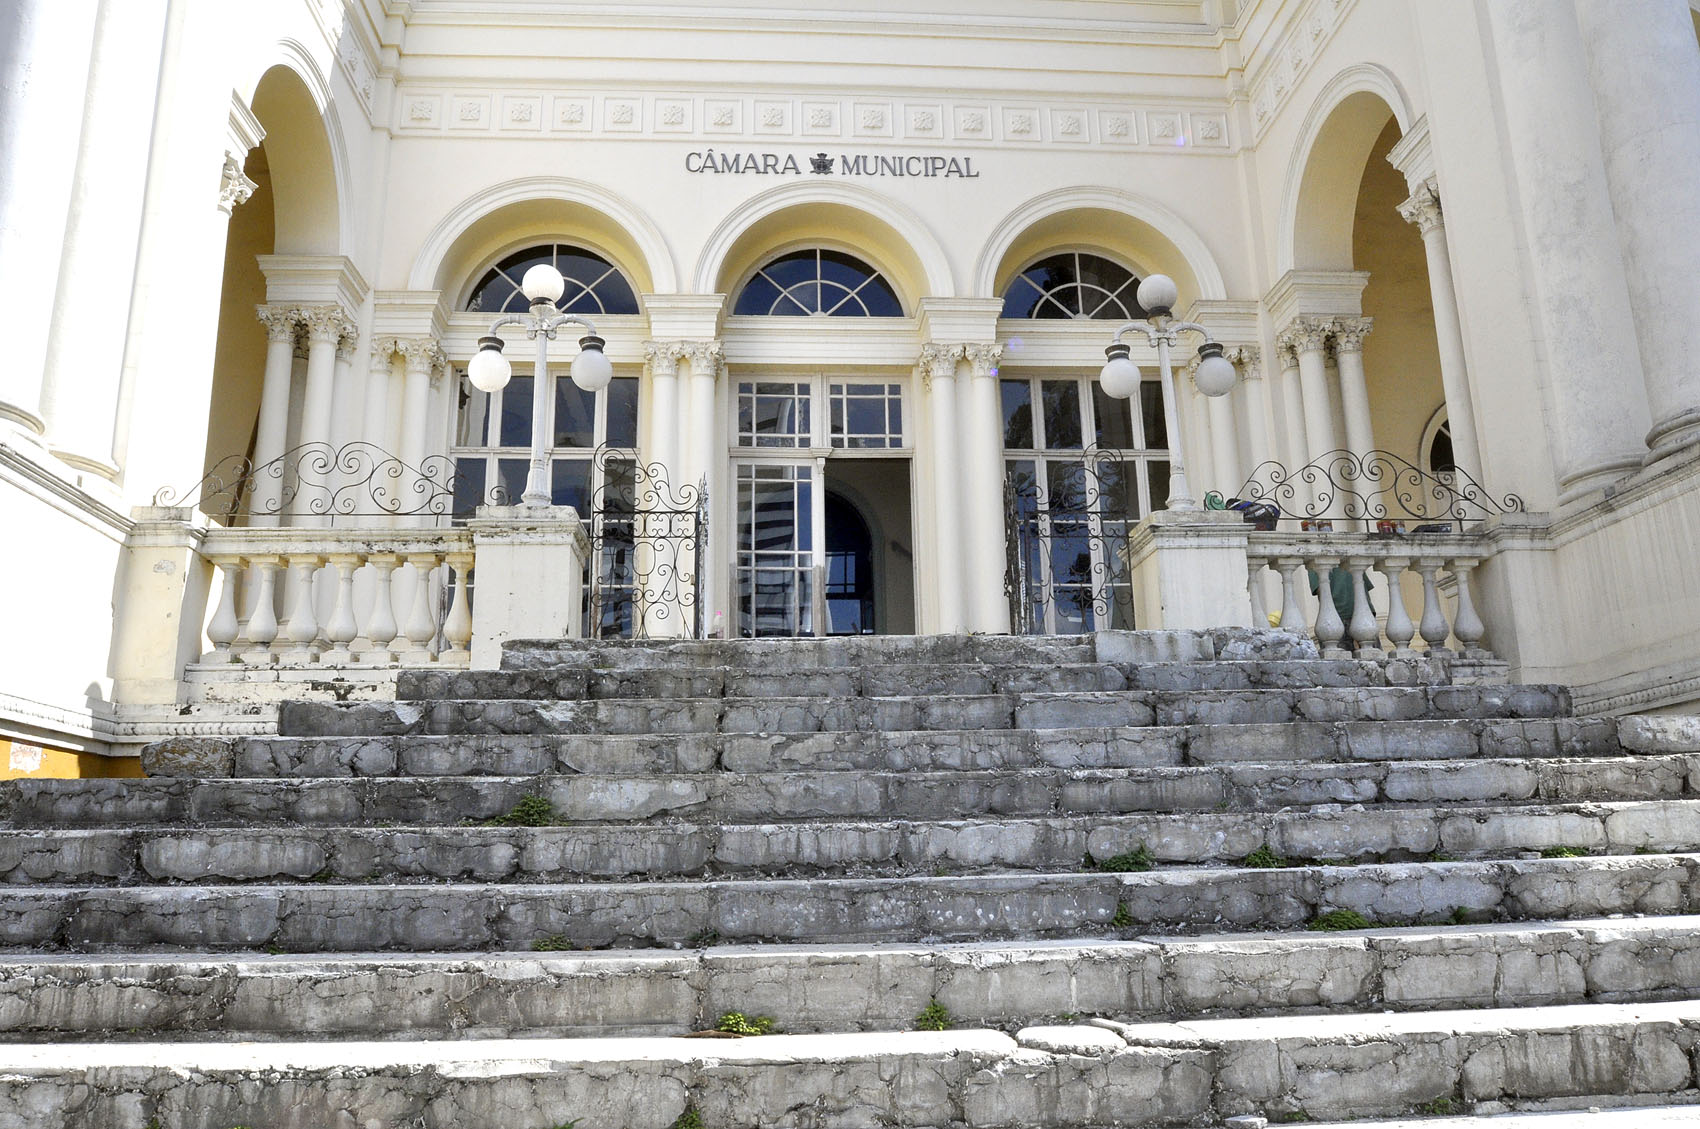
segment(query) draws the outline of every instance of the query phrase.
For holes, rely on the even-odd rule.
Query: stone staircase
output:
[[[284,702],[277,736],[168,740],[148,749],[146,780],[9,781],[0,845],[0,1129],[83,1126],[118,1129],[626,1129],[885,1126],[1020,1129],[1217,1125],[1236,1115],[1295,1121],[1699,1103],[1700,913],[1700,747],[1679,727],[1572,718],[1561,688],[1449,685],[1440,663],[1325,661],[1293,635],[1223,631],[1038,639],[959,637],[633,644],[509,643],[502,672],[402,672],[395,701]],[[732,1015],[772,1018],[780,1035],[709,1038]]]

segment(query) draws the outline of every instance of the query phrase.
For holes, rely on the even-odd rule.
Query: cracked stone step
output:
[[[706,1029],[727,1012],[772,1016],[789,1033],[903,1030],[935,998],[957,1026],[1023,1027],[1096,1015],[1134,1020],[1291,1011],[1520,1007],[1589,1002],[1642,1002],[1691,993],[1700,983],[1700,925],[1689,916],[1519,925],[1374,930],[1350,935],[1298,933],[1182,938],[881,946],[717,946],[685,952],[501,953],[470,958],[436,955],[178,957],[0,956],[0,1038],[125,1039],[208,1036],[271,1040],[313,1035],[341,1038],[474,1038],[674,1035]]]
[[[1008,664],[883,664],[874,666],[751,672],[734,667],[602,669],[587,666],[514,671],[400,671],[394,695],[397,700],[648,698],[875,697],[929,694],[970,695],[1036,692],[1086,692],[1132,690],[1191,691],[1386,686],[1392,677],[1417,682],[1419,672],[1370,661],[1310,661],[1125,664],[1104,663]]]
[[[719,772],[633,776],[592,773],[503,776],[26,780],[0,782],[0,812],[13,828],[133,825],[452,825],[504,816],[527,796],[543,797],[558,820],[608,822],[668,818],[747,822],[780,819],[948,819],[979,816],[1159,812],[1244,813],[1290,807],[1312,810],[1320,806],[1615,802],[1678,800],[1700,791],[1697,757],[1683,756],[1609,759],[1395,762],[1361,765],[1217,765],[1151,768],[739,773]],[[1687,816],[1676,807],[1673,829]]]
[[[466,951],[529,946],[544,940],[594,947],[684,943],[711,933],[731,942],[810,943],[1010,939],[1116,934],[1127,929],[1256,929],[1301,927],[1325,910],[1354,910],[1383,925],[1455,920],[1542,920],[1618,914],[1680,914],[1700,908],[1700,855],[1681,854],[1264,870],[1177,868],[1130,874],[1029,874],[932,877],[664,881],[560,885],[486,884],[89,887],[41,886],[0,890],[0,946],[106,951],[153,947],[200,950],[280,948],[290,952]]]
[[[827,821],[810,812],[801,823],[731,823],[710,803],[683,810],[684,822],[568,826],[230,827],[0,831],[0,882],[15,884],[316,881],[360,883],[439,880],[528,883],[712,876],[1090,871],[1083,861],[1145,852],[1158,864],[1233,866],[1260,851],[1272,851],[1297,866],[1319,862],[1420,861],[1437,854],[1455,858],[1490,858],[1549,849],[1609,855],[1700,850],[1700,801],[1476,808],[1370,808],[1359,811],[1161,814],[955,820],[948,817],[958,800],[948,788],[936,795],[924,781],[901,781],[937,809],[932,820]],[[760,789],[727,780],[745,819],[765,805]],[[556,809],[571,818],[577,807]]]
[[[413,1124],[432,1129],[483,1123],[548,1124],[577,1118],[581,1129],[664,1129],[693,1106],[706,1124],[788,1127],[873,1123],[917,1129],[964,1123],[983,1129],[1078,1129],[1195,1124],[1235,1115],[1270,1113],[1282,1119],[1400,1115],[1441,1099],[1472,1103],[1581,1101],[1603,1105],[1692,1102],[1700,1004],[1685,1001],[1409,1014],[1315,1016],[1124,1025],[1083,1029],[1072,1045],[1098,1048],[1095,1053],[1054,1053],[1040,1048],[1067,1038],[1069,1030],[906,1032],[770,1036],[747,1040],[619,1039],[324,1043],[162,1043],[5,1046],[0,1057],[0,1124],[95,1125],[140,1129],[150,1117],[182,1129],[219,1129],[237,1118],[279,1129],[316,1129],[331,1124]]]
[[[657,734],[989,729],[1046,729],[1060,726],[1237,725],[1256,723],[1383,721],[1428,718],[1557,718],[1569,714],[1569,692],[1556,686],[1436,686],[1432,687],[1364,687],[1204,692],[1138,691],[1060,694],[944,695],[880,698],[806,698],[548,701],[505,699],[356,703],[284,702],[280,708],[279,733],[297,736],[369,736],[444,733],[547,734],[589,733]]]
[[[1597,1107],[1575,1108],[1575,1102],[1546,1103],[1498,1102],[1474,1104],[1481,1112],[1459,1117],[1424,1115],[1418,1118],[1390,1120],[1355,1120],[1349,1123],[1312,1123],[1308,1129],[1666,1129],[1673,1126],[1693,1126],[1700,1123],[1700,1109],[1693,1105],[1671,1106],[1631,1106],[1609,1109]],[[1543,1105],[1557,1106],[1531,1112],[1504,1112],[1504,1107],[1511,1105]]]
[[[569,773],[642,774],[677,772],[819,770],[823,771],[1137,767],[1196,764],[1325,762],[1500,758],[1619,758],[1629,773],[1633,763],[1611,719],[1558,718],[1489,720],[1450,719],[1391,722],[1295,723],[1225,727],[1175,726],[756,734],[419,734],[349,737],[174,738],[153,743],[142,750],[143,769],[152,777],[310,777]],[[1649,761],[1678,754],[1642,753]]]

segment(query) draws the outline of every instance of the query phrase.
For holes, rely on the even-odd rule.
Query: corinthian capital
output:
[[[1332,319],[1303,316],[1294,319],[1277,337],[1278,346],[1292,349],[1296,354],[1322,351],[1333,328]]]
[[[1430,178],[1425,181],[1403,202],[1398,207],[1398,212],[1407,222],[1416,224],[1423,235],[1442,228],[1444,223],[1442,210],[1436,179]]]
[[[352,327],[352,323],[337,305],[305,307],[300,314],[310,342],[336,344]]]
[[[947,344],[932,342],[922,344],[919,356],[918,364],[922,371],[924,383],[930,390],[933,379],[949,379],[954,377],[957,362],[964,357],[964,346],[960,344]]]
[[[224,154],[218,203],[219,210],[229,217],[237,206],[249,199],[257,188],[257,184],[244,174],[241,161],[228,150]]]
[[[1226,348],[1224,356],[1240,371],[1242,380],[1247,381],[1261,379],[1262,375],[1261,364],[1261,351],[1259,347],[1248,345],[1237,345]]]
[[[1339,318],[1334,320],[1331,334],[1336,353],[1361,353],[1364,339],[1373,327],[1373,318],[1359,317],[1357,318]]]
[[[402,354],[408,371],[429,373],[444,362],[444,354],[438,342],[431,338],[405,338],[396,340],[395,351]]]
[[[373,339],[370,344],[371,365],[374,370],[388,370],[394,356],[399,350],[399,344],[397,339],[393,337],[379,337]]]
[[[644,355],[648,371],[654,375],[672,376],[676,374],[678,361],[684,350],[684,346],[680,342],[651,340],[644,343]]]
[[[964,354],[971,367],[974,377],[988,377],[996,374],[1004,350],[1002,344],[969,344],[964,346]]]
[[[717,375],[724,358],[724,351],[722,343],[718,341],[697,341],[683,344],[683,355],[687,357],[694,375],[710,374]]]
[[[256,316],[267,328],[268,342],[294,342],[300,323],[300,311],[292,307],[260,305],[256,307]]]

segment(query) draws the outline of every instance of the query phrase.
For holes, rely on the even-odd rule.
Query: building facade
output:
[[[1687,0],[1064,0],[1041,3],[672,3],[635,7],[550,0],[295,0],[236,8],[209,0],[16,0],[0,18],[0,311],[13,352],[0,374],[0,510],[8,536],[14,642],[0,671],[0,735],[61,750],[121,751],[175,726],[242,724],[197,698],[195,669],[236,667],[249,679],[464,658],[477,665],[508,542],[567,544],[585,569],[518,567],[513,631],[722,635],[1075,631],[1176,625],[1184,595],[1157,594],[1138,545],[1187,546],[1161,518],[1178,454],[1194,494],[1271,496],[1310,548],[1250,547],[1251,581],[1171,564],[1165,584],[1209,590],[1224,624],[1332,614],[1301,589],[1306,564],[1403,594],[1431,646],[1498,657],[1515,680],[1568,682],[1595,712],[1677,708],[1700,698],[1700,446],[1700,16]],[[1105,346],[1141,309],[1140,280],[1171,276],[1179,315],[1210,330],[1239,375],[1226,397],[1199,395],[1182,344],[1167,411],[1158,354],[1139,332],[1127,337],[1144,380],[1131,398],[1109,396],[1097,379]],[[464,373],[496,317],[527,312],[523,272],[546,261],[567,280],[556,308],[589,321],[615,368],[611,384],[588,394],[566,379],[581,328],[562,327],[540,384],[523,327],[503,328],[513,379],[484,393]],[[1383,601],[1365,630],[1348,602],[1338,644],[1376,653],[1409,649],[1418,629]],[[581,534],[515,513],[540,426],[552,505],[573,508]],[[1428,519],[1472,540],[1429,555],[1396,539]]]

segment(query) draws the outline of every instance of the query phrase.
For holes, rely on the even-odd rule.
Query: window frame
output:
[[[752,319],[838,317],[854,321],[867,321],[906,318],[911,315],[903,294],[888,272],[865,256],[861,250],[827,242],[799,244],[771,251],[744,273],[733,289],[727,316]],[[775,314],[775,309],[793,287],[807,285],[819,285],[824,281],[820,255],[833,253],[853,260],[868,272],[868,277],[849,294],[833,305],[834,311],[854,298],[855,294],[875,282],[882,283],[897,306],[897,313],[889,315],[868,313],[863,315],[839,314],[826,309],[807,310],[799,314]],[[815,255],[815,274],[812,278],[785,286],[765,272],[774,264],[805,252]],[[756,313],[737,313],[746,290],[759,277],[763,277],[780,292],[767,311]],[[791,298],[800,308],[803,304]]]
[[[481,267],[471,273],[456,308],[457,312],[493,317],[502,315],[504,309],[474,309],[471,302],[497,271],[518,290],[519,281],[501,269],[501,264],[514,257],[547,247],[551,250],[551,264],[558,264],[562,250],[590,255],[607,264],[610,269],[582,293],[591,293],[596,299],[598,312],[573,311],[595,317],[630,317],[643,315],[642,290],[616,257],[597,245],[562,236],[526,240],[514,243],[487,259]],[[634,306],[631,311],[608,312],[602,297],[594,293],[594,286],[604,281],[610,272],[617,275],[630,291]],[[564,310],[564,305],[578,300],[579,295],[572,292],[572,286],[584,284],[568,274],[568,288],[556,305],[557,310]]]
[[[1012,316],[1000,309],[999,320],[1017,323],[1038,322],[1125,322],[1144,318],[1149,315],[1138,304],[1136,295],[1138,284],[1151,273],[1138,265],[1107,253],[1102,247],[1064,246],[1050,248],[1033,256],[1019,269],[1013,272],[998,293],[999,300],[1007,307],[1011,290],[1024,282],[1041,295],[1026,315]],[[1056,299],[1051,296],[1054,290],[1040,290],[1036,284],[1025,278],[1026,273],[1041,263],[1065,255],[1072,256],[1072,280],[1052,289],[1059,290],[1065,286],[1084,286],[1080,269],[1080,257],[1087,256],[1099,259],[1129,273],[1130,281],[1108,294],[1092,313],[1071,313]],[[1048,300],[1070,316],[1043,318],[1032,313]],[[1128,300],[1122,304],[1123,313],[1099,317],[1097,312],[1110,303],[1123,301],[1117,296],[1125,293]]]

